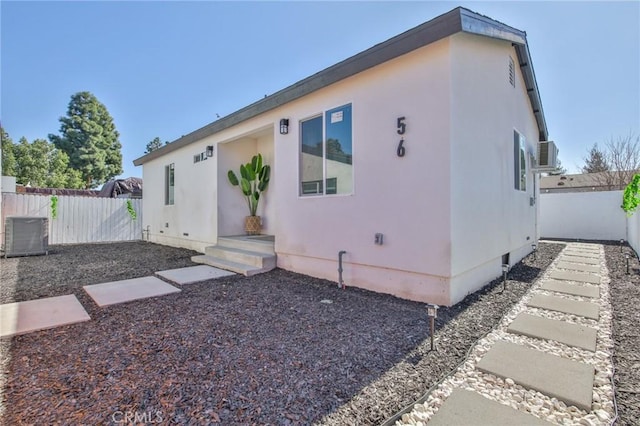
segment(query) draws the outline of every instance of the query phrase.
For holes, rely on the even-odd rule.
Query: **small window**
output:
[[[317,195],[350,194],[353,190],[352,112],[351,103],[324,112],[323,114],[300,122],[300,196]]]
[[[527,170],[526,165],[526,141],[523,135],[516,131],[514,131],[514,145],[513,143],[514,151],[514,186],[516,190],[526,191]]]
[[[515,88],[515,66],[513,58],[510,55],[509,60],[509,66],[508,71],[509,81],[511,85]]]
[[[174,164],[172,164],[165,166],[165,205],[174,205]]]

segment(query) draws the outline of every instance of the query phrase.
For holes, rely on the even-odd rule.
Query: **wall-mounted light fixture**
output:
[[[289,119],[286,119],[284,118],[280,120],[280,134],[284,135],[288,134],[289,128]]]
[[[214,146],[212,145],[210,145],[206,147],[206,157],[212,157],[214,152]]]
[[[439,307],[438,305],[432,304],[428,304],[426,305],[427,311],[427,313],[430,320],[430,325],[431,347],[432,352],[434,349],[434,342],[435,324],[435,320],[437,317],[437,311]]]

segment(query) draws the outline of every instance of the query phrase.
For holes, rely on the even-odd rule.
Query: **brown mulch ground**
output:
[[[640,297],[640,264],[632,249],[626,245],[621,252],[619,244],[606,244],[605,249],[605,255],[610,277],[610,293],[613,310],[613,320],[612,329],[615,345],[613,357],[615,370],[614,379],[619,415],[618,425],[640,425],[640,327],[640,311],[639,307]],[[625,253],[631,253],[629,275],[626,274],[626,262]]]
[[[248,278],[236,276],[181,287],[183,292],[99,309],[83,292],[82,285],[147,275],[154,271],[189,265],[193,252],[146,243],[55,247],[50,257],[0,259],[3,302],[75,293],[92,317],[92,321],[0,340],[0,362],[4,367],[4,376],[0,378],[5,424],[116,424],[128,413],[137,414],[139,423],[162,420],[164,424],[310,424],[379,424],[412,402],[462,361],[475,341],[491,330],[564,246],[560,244],[540,244],[535,260],[531,255],[512,269],[505,292],[499,279],[453,307],[440,309],[437,324],[437,351],[431,353],[424,305],[353,288],[340,291],[334,283],[280,270]]]

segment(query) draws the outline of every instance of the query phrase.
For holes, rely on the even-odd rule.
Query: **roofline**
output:
[[[330,85],[459,32],[464,32],[512,42],[516,50],[530,100],[539,127],[541,140],[547,140],[547,130],[540,98],[526,41],[526,33],[461,7],[448,12],[329,67],[277,92],[177,139],[171,143],[138,158],[133,163],[138,166],[269,111],[277,108]]]

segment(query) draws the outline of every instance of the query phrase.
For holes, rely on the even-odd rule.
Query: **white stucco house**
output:
[[[263,234],[274,236],[278,267],[338,282],[338,253],[343,250],[343,283],[414,300],[451,306],[501,274],[501,264],[518,262],[538,239],[538,175],[534,169],[539,141],[547,141],[548,133],[525,33],[461,7],[449,12],[345,60],[223,118],[217,120],[133,161],[142,166],[145,189],[143,197],[144,221],[151,241],[203,251],[223,237],[242,234],[247,208],[240,191],[227,182],[227,173],[260,152],[273,169],[269,188],[258,211],[263,218]],[[281,132],[280,120],[288,120],[288,132]],[[376,234],[382,234],[382,244],[375,243]]]

